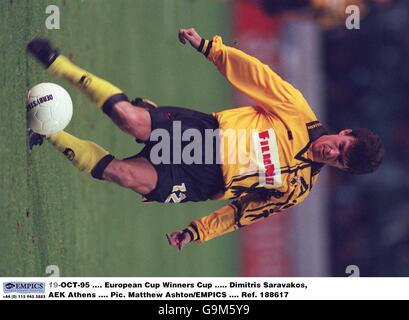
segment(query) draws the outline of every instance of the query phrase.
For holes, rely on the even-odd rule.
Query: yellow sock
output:
[[[66,57],[60,54],[55,61],[51,65],[48,69],[51,73],[59,77],[67,80],[84,92],[100,109],[108,99],[114,95],[123,93],[121,90],[110,83],[90,73],[74,64]]]
[[[47,137],[47,139],[54,147],[65,155],[71,163],[81,171],[91,174],[96,178],[102,179],[102,175],[103,171],[106,167],[114,158],[110,153],[92,141],[82,140],[64,131],[59,132]]]

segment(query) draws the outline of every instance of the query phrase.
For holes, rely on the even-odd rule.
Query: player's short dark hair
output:
[[[380,165],[383,159],[384,153],[384,147],[379,135],[366,128],[359,128],[354,130],[348,135],[355,137],[356,141],[354,143],[350,148],[346,156],[348,165],[347,172],[354,174],[363,174],[370,173],[376,170]]]

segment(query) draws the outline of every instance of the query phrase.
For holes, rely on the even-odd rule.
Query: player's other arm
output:
[[[252,194],[240,198],[208,215],[194,221],[184,230],[178,230],[168,235],[169,244],[182,250],[184,246],[193,241],[200,243],[210,240],[236,230],[240,228],[261,220],[278,211],[273,209],[274,204],[271,199],[263,200],[256,194]]]
[[[201,243],[238,229],[236,222],[237,207],[232,203],[221,208],[209,215],[194,221],[184,230],[178,230],[168,235],[167,236],[170,245],[176,247],[181,251],[184,247],[184,246],[193,241]]]
[[[298,90],[285,81],[268,66],[257,59],[237,49],[224,45],[220,36],[216,36],[210,41],[204,39],[192,28],[188,29],[180,29],[179,34],[179,38],[182,43],[189,41],[194,48],[201,52],[210,60],[215,64],[218,69],[234,87],[256,101],[258,105],[267,111],[273,112],[281,108],[288,109],[289,105],[293,106],[296,99],[300,99],[302,97]]]

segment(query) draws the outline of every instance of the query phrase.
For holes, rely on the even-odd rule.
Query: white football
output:
[[[71,120],[73,112],[73,104],[69,93],[62,87],[53,83],[40,83],[30,89],[28,93],[26,106],[27,114],[27,126],[36,133],[44,135],[51,135],[64,129],[68,125]]]

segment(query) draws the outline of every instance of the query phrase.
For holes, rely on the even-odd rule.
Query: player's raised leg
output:
[[[148,160],[142,157],[123,160],[114,159],[106,168],[103,173],[102,177],[104,180],[113,182],[123,187],[128,188],[142,195],[147,195],[156,188],[158,177],[156,170]]]
[[[125,132],[143,141],[149,138],[151,130],[151,121],[149,112],[143,108],[136,107],[129,103],[127,96],[123,92],[123,91],[107,81],[98,77],[79,67],[74,64],[66,57],[60,54],[56,49],[52,48],[48,40],[41,38],[35,38],[27,46],[28,51],[34,55],[47,69],[51,73],[63,79],[67,80],[82,91],[85,94]]]
[[[92,175],[94,178],[113,182],[119,185],[130,189],[143,195],[149,194],[156,186],[158,180],[156,171],[149,161],[143,158],[132,158],[124,160],[117,160],[107,151],[94,142],[80,139],[64,131],[62,131],[47,137],[47,140],[58,150],[65,155],[68,160],[79,170]]]
[[[114,156],[97,144],[91,141],[80,139],[64,131],[60,131],[47,137],[47,139],[55,148],[66,156],[77,169],[86,173],[91,174],[94,178],[101,179],[105,168],[114,160]]]

